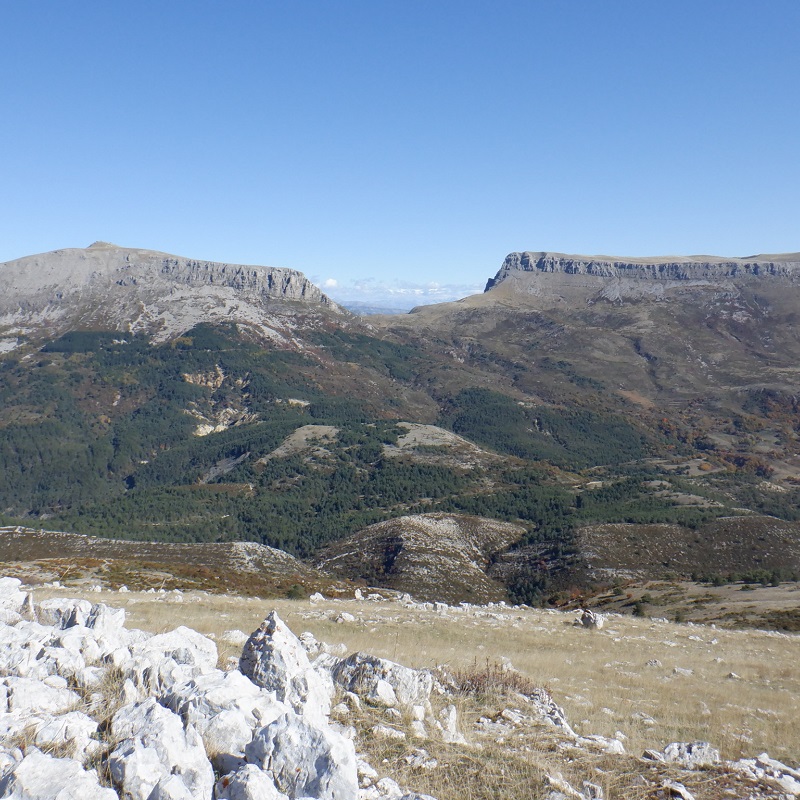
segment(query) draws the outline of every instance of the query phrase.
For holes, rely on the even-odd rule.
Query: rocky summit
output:
[[[164,340],[181,333],[201,321],[234,321],[268,329],[270,316],[306,307],[346,314],[301,273],[293,269],[231,264],[192,259],[149,250],[122,247],[104,242],[97,242],[89,247],[57,250],[0,264],[0,279],[4,288],[0,303],[0,335],[7,338],[41,332],[51,335],[77,329],[101,329],[151,333]]]
[[[561,253],[524,251],[509,253],[496,276],[487,283],[487,291],[517,272],[561,273],[571,275],[586,275],[604,278],[631,278],[664,281],[685,281],[689,280],[716,281],[723,279],[738,279],[750,277],[781,276],[796,279],[800,276],[800,253],[725,258],[717,256],[672,256],[649,258],[636,258],[609,256],[570,255]]]

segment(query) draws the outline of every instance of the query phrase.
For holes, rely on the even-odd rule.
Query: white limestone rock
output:
[[[0,713],[0,742],[6,743],[15,740],[27,739],[31,729],[38,725],[43,724],[50,719],[52,719],[52,715],[38,714],[28,711],[18,711],[10,712],[6,711]]]
[[[278,790],[267,772],[252,764],[246,764],[241,768],[222,777],[216,784],[215,793],[216,800],[288,800],[287,796]]]
[[[584,628],[594,630],[599,630],[603,628],[604,624],[604,617],[600,614],[585,608],[582,613],[580,619],[580,623]]]
[[[277,699],[285,703],[308,719],[324,724],[330,711],[331,694],[321,678],[312,667],[302,644],[280,618],[276,611],[272,611],[257,630],[250,637],[244,647],[239,665],[240,671],[257,685],[275,693]]]
[[[276,699],[275,693],[257,686],[237,670],[227,671],[215,670],[206,674],[197,676],[186,682],[174,686],[165,696],[166,705],[181,716],[186,724],[193,724],[201,734],[214,716],[224,711],[234,710],[240,712],[251,729],[268,724],[289,710],[287,705]]]
[[[212,640],[193,630],[181,625],[173,631],[153,636],[131,647],[132,654],[155,655],[174,660],[177,664],[195,667],[202,672],[207,672],[216,668],[218,657],[218,653],[216,645]]]
[[[92,604],[88,601],[81,599],[49,598],[39,603],[37,610],[37,618],[40,624],[61,629],[65,629],[77,625],[84,625],[92,609]]]
[[[134,655],[120,667],[123,678],[130,681],[137,691],[138,695],[143,698],[149,696],[162,697],[166,695],[174,685],[187,682],[201,672],[201,668],[195,665],[181,664],[170,657],[161,656],[158,652],[152,651],[145,653],[139,653]]]
[[[434,681],[432,673],[426,670],[416,670],[365,653],[357,652],[342,661],[332,671],[334,681],[347,690],[365,698],[378,697],[380,692],[378,685],[382,681],[390,686],[400,704],[405,705],[424,704],[430,697]]]
[[[142,702],[121,708],[113,717],[111,726],[112,738],[119,743],[108,759],[112,776],[134,800],[146,800],[160,780],[174,774],[180,778],[196,800],[210,800],[214,784],[213,769],[207,758],[202,739],[191,725],[185,728],[179,716],[158,704],[153,697]]]
[[[35,736],[34,741],[37,747],[42,748],[58,747],[64,754],[83,763],[100,750],[100,743],[98,739],[98,727],[96,722],[84,713],[77,711],[72,711],[57,717],[51,717],[34,726]]]
[[[587,749],[594,750],[613,755],[621,755],[625,754],[625,750],[623,742],[616,738],[610,738],[595,734],[591,734],[584,737],[577,737],[576,744]]]
[[[218,713],[210,720],[201,735],[208,756],[215,769],[221,773],[231,772],[245,763],[244,750],[252,739],[253,731],[244,714],[237,710],[226,710]]]
[[[403,731],[384,725],[380,724],[374,726],[369,730],[375,739],[392,740],[401,741],[407,739],[406,735]]]
[[[26,593],[20,590],[22,583],[19,579],[10,577],[2,577],[0,580],[0,608],[17,614],[21,613],[26,599]]]
[[[688,768],[696,768],[714,765],[720,763],[720,753],[707,742],[680,743],[674,742],[665,747],[662,754],[665,762],[676,763]]]
[[[148,800],[195,800],[195,796],[187,787],[183,780],[178,775],[170,775],[160,779],[148,797]]]
[[[249,637],[246,633],[237,629],[224,631],[220,638],[225,643],[235,647],[243,647],[247,641]]]
[[[277,788],[292,798],[314,797],[318,800],[354,800],[358,790],[356,757],[353,743],[329,727],[318,727],[292,712],[288,712],[270,724],[256,731],[253,739],[246,749],[246,755],[249,763],[271,771]]]
[[[100,786],[97,774],[86,770],[76,761],[68,758],[57,758],[44,754],[36,748],[29,748],[24,758],[0,780],[0,797],[16,800],[118,800],[117,793],[112,789]]]
[[[79,694],[69,689],[51,687],[40,681],[27,678],[11,676],[0,680],[6,689],[8,711],[31,712],[56,715],[64,713],[76,707],[80,701]]]
[[[91,610],[87,616],[86,622],[86,626],[94,631],[97,636],[109,636],[114,637],[119,635],[124,629],[126,617],[126,612],[123,608],[118,609],[110,607],[102,603],[98,603],[93,605]]]
[[[45,647],[39,657],[42,667],[46,669],[52,675],[57,675],[71,678],[86,668],[86,662],[80,653],[60,647]]]
[[[766,779],[777,784],[786,795],[794,797],[800,796],[800,770],[792,768],[781,762],[771,758],[767,753],[763,753],[754,759],[741,759],[735,762],[728,762],[727,766],[738,772],[743,772],[753,779],[758,780]]]
[[[694,795],[682,784],[678,782],[670,780],[664,780],[660,786],[667,792],[667,797],[674,798],[679,798],[679,800],[695,800]]]
[[[367,694],[365,699],[372,704],[392,708],[398,704],[398,699],[391,684],[387,681],[382,679],[378,679],[371,691]]]
[[[527,697],[535,709],[539,717],[544,721],[552,725],[573,739],[577,739],[578,735],[572,728],[568,722],[565,712],[561,707],[557,705],[550,695],[545,689],[537,688]]]
[[[18,747],[11,750],[0,748],[0,781],[13,770],[16,766],[24,757],[22,752]]]
[[[105,642],[100,643],[94,630],[81,626],[74,626],[59,633],[55,641],[54,645],[81,656],[87,665],[97,663],[105,657],[107,651]]]
[[[451,704],[442,709],[439,713],[438,726],[443,741],[456,744],[465,744],[466,740],[459,730],[457,710],[455,706]]]

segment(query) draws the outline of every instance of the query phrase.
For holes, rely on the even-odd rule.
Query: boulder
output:
[[[86,668],[86,662],[80,653],[75,651],[59,647],[48,646],[43,649],[38,658],[43,668],[45,668],[50,675],[57,675],[71,678]]]
[[[35,748],[29,748],[24,758],[0,780],[0,797],[16,800],[93,800],[118,800],[117,793],[112,789],[100,786],[96,772],[86,771],[78,762],[68,758],[55,758],[45,754]]]
[[[182,779],[176,775],[171,775],[160,779],[149,796],[147,800],[194,800],[194,795],[186,786]]]
[[[58,747],[61,752],[83,763],[100,750],[100,744],[97,737],[98,731],[97,723],[84,713],[77,711],[72,711],[57,717],[51,717],[34,726],[35,734],[34,741],[37,747],[42,748]]]
[[[455,706],[451,704],[440,710],[439,714],[438,725],[443,741],[456,744],[462,744],[466,743],[466,738],[459,732],[457,710]]]
[[[22,620],[22,615],[15,611],[0,606],[0,624],[7,625],[13,625]]]
[[[251,728],[267,724],[289,710],[285,704],[276,699],[275,693],[257,686],[237,670],[226,672],[215,670],[174,686],[165,696],[165,704],[183,718],[185,723],[194,725],[198,730],[202,730],[213,716],[225,710],[237,710],[242,712]]]
[[[288,800],[287,796],[279,791],[267,773],[253,764],[247,764],[236,771],[226,775],[217,782],[215,792],[215,800]]]
[[[112,738],[119,743],[109,757],[109,766],[113,778],[133,800],[148,800],[150,794],[161,779],[173,774],[179,777],[196,800],[210,800],[214,783],[212,766],[208,760],[201,738],[192,726],[185,727],[179,716],[158,704],[153,697],[142,702],[122,707],[113,717],[111,727]]]
[[[92,608],[86,619],[86,626],[95,631],[96,635],[117,636],[123,631],[126,618],[126,613],[125,609],[116,609],[101,603],[92,606]]]
[[[36,714],[29,711],[0,712],[0,742],[6,743],[15,740],[23,741],[28,739],[33,728],[37,725],[43,724],[54,717],[50,715],[44,714]]]
[[[92,604],[88,601],[81,599],[50,598],[38,603],[37,614],[38,622],[43,625],[61,629],[65,629],[77,625],[84,625],[92,609]]]
[[[380,681],[389,685],[400,704],[407,705],[424,704],[430,697],[434,681],[432,673],[426,670],[416,670],[365,653],[357,652],[337,664],[332,671],[333,680],[345,689],[367,699],[380,699],[382,692]]]
[[[252,741],[246,748],[246,756],[249,763],[271,771],[277,788],[291,798],[313,797],[319,800],[352,800],[357,797],[358,785],[356,757],[353,743],[328,727],[318,727],[292,712],[288,712],[270,724],[256,731]]]
[[[574,739],[578,738],[577,733],[572,729],[562,708],[558,706],[546,690],[541,688],[537,688],[527,697],[535,709],[539,717],[544,721],[554,726],[568,736]]]
[[[181,626],[173,631],[153,636],[132,645],[131,650],[133,655],[159,656],[172,659],[178,664],[197,667],[200,672],[206,672],[216,668],[218,657],[216,644],[210,639],[191,629]]]
[[[12,771],[23,758],[23,753],[19,748],[15,748],[11,751],[0,748],[0,782]]]
[[[603,628],[604,623],[604,619],[602,615],[586,609],[582,613],[580,619],[581,625],[585,628],[598,630]]]
[[[119,666],[123,679],[131,682],[141,698],[149,696],[164,697],[174,685],[184,683],[194,677],[200,672],[200,668],[196,666],[178,663],[173,658],[161,655],[156,650],[144,653],[138,653]]]
[[[219,712],[211,718],[201,733],[201,737],[210,760],[215,769],[222,773],[233,771],[245,763],[244,750],[252,739],[253,731],[244,714],[240,711],[231,709]]]
[[[678,764],[688,768],[696,768],[714,765],[720,763],[720,753],[707,742],[680,743],[674,742],[666,746],[662,753],[664,761]]]
[[[224,631],[220,638],[222,642],[237,647],[243,647],[246,643],[249,637],[247,634],[242,631],[237,629]]]
[[[273,610],[257,630],[251,635],[244,647],[239,664],[240,671],[257,685],[275,693],[276,698],[290,706],[299,714],[323,724],[330,712],[331,696],[322,679],[312,667],[302,644]]]
[[[0,680],[0,684],[4,684],[6,688],[7,702],[9,711],[31,712],[56,715],[64,713],[76,707],[81,702],[78,694],[68,689],[51,687],[41,681],[27,678],[13,676]]]
[[[21,613],[26,599],[26,593],[20,590],[22,584],[19,579],[10,577],[2,577],[0,580],[0,608],[19,614]]]
[[[758,780],[766,779],[779,785],[781,789],[786,795],[794,797],[800,796],[800,770],[794,769],[770,757],[767,753],[763,753],[754,759],[744,759],[734,762],[728,762],[727,766],[739,772],[743,772],[753,779]]]

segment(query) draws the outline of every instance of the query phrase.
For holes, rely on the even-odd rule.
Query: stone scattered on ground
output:
[[[227,631],[219,638],[228,646],[243,647],[237,662],[219,670],[216,642],[186,627],[155,635],[125,627],[125,611],[85,600],[49,599],[36,607],[17,579],[0,578],[0,793],[0,798],[81,800],[434,800],[401,788],[391,775],[381,775],[357,749],[351,721],[373,713],[372,736],[407,749],[402,761],[409,769],[435,771],[441,766],[420,744],[435,740],[476,753],[485,742],[504,743],[523,731],[547,731],[568,764],[581,755],[609,758],[625,755],[624,736],[579,735],[547,691],[538,689],[514,696],[513,704],[465,729],[447,685],[428,670],[417,670],[360,652],[349,655],[306,634],[297,637],[273,610],[249,637],[241,631]],[[672,742],[661,751],[646,751],[638,762],[653,797],[694,798],[692,776],[711,769],[749,783],[758,798],[800,797],[800,771],[765,755],[725,763],[709,742]],[[577,782],[553,770],[545,780],[548,799],[604,800],[601,786],[591,781]],[[440,615],[466,612],[466,608],[427,604]],[[578,624],[598,630],[603,618],[583,619]],[[490,619],[495,612],[489,607],[473,611]],[[669,773],[679,769],[681,783]]]

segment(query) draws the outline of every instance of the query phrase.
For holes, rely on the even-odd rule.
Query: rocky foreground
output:
[[[511,696],[511,704],[499,714],[480,718],[472,730],[464,730],[455,701],[463,686],[447,674],[413,669],[359,652],[348,655],[305,634],[295,636],[273,610],[251,636],[229,630],[225,639],[243,649],[220,670],[216,642],[186,627],[155,635],[125,627],[125,611],[85,600],[48,599],[36,605],[17,579],[1,578],[0,591],[0,797],[21,800],[111,800],[118,797],[134,800],[256,800],[314,798],[321,800],[426,800],[427,796],[402,789],[388,772],[386,759],[371,766],[360,750],[365,741],[356,732],[368,709],[374,722],[366,732],[370,740],[392,742],[410,738],[419,744],[411,756],[420,770],[436,770],[436,761],[420,746],[437,741],[475,753],[506,742],[510,748],[521,730],[554,740],[566,766],[585,753],[640,766],[635,797],[717,797],[721,794],[696,791],[695,785],[723,788],[726,796],[773,798],[800,797],[800,772],[765,755],[723,764],[717,750],[708,742],[676,743],[636,758],[625,753],[624,737],[580,736],[544,689],[523,688]],[[576,786],[552,768],[530,795],[555,800],[597,800],[606,796],[600,782],[585,781]],[[602,618],[587,613],[581,623],[588,629],[602,627]]]

